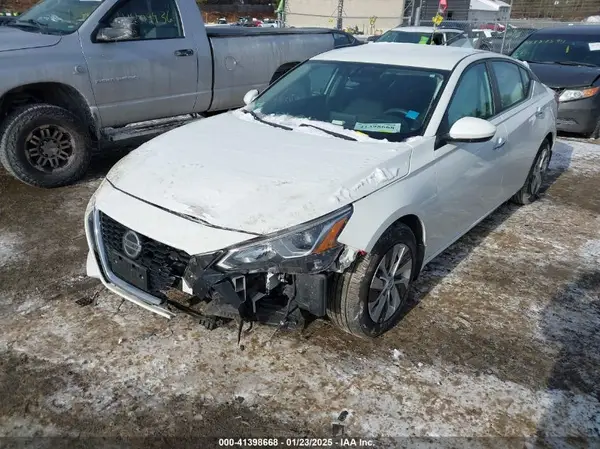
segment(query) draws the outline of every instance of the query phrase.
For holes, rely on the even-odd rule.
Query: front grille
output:
[[[166,298],[164,292],[173,287],[182,277],[190,259],[190,255],[183,251],[169,246],[138,233],[142,247],[142,252],[134,261],[148,270],[148,287],[146,291],[154,296],[161,298]],[[122,244],[124,235],[129,229],[100,211],[100,221],[102,240],[105,248],[124,255]],[[111,259],[107,258],[110,266]],[[113,271],[112,266],[108,267]]]

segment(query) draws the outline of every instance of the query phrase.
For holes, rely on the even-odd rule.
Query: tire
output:
[[[486,44],[482,44],[479,49],[483,51],[491,51],[491,48]]]
[[[551,147],[549,141],[545,140],[542,144],[531,167],[526,180],[523,186],[511,199],[512,202],[519,205],[527,205],[539,198],[539,194],[544,182],[552,155]]]
[[[353,335],[363,338],[375,338],[393,328],[402,318],[408,298],[411,282],[417,269],[417,245],[415,237],[410,228],[403,224],[396,224],[385,232],[375,245],[370,253],[357,259],[351,268],[344,273],[336,276],[328,299],[327,314],[331,321],[339,328]],[[379,297],[378,292],[372,290],[372,282],[381,275],[380,264],[386,264],[389,259],[384,257],[392,255],[398,246],[405,248],[403,260],[399,265],[411,271],[398,270],[398,275],[402,274],[403,282],[398,285],[400,301],[396,308],[386,309],[381,315],[383,319],[376,321],[371,314],[375,312],[375,299]],[[390,292],[390,297],[396,299],[394,302],[398,302],[394,295]],[[385,283],[380,280],[376,282]],[[369,307],[370,303],[373,309]]]
[[[25,183],[36,187],[51,188],[72,184],[82,178],[90,165],[92,151],[90,137],[85,125],[72,113],[64,108],[47,104],[32,104],[20,108],[7,117],[0,132],[0,161],[7,171],[16,178]]]
[[[595,139],[596,139],[600,138],[600,120],[599,120],[595,128],[590,135],[590,138]]]

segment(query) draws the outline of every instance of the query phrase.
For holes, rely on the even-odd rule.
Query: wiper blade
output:
[[[283,125],[282,125],[265,120],[258,116],[255,112],[250,110],[242,109],[243,114],[244,113],[249,114],[256,120],[262,123],[278,128],[290,131],[294,129],[293,128]]]
[[[25,20],[19,20],[13,21],[8,23],[7,26],[23,26],[33,28],[35,28],[41,31],[47,30],[48,26],[48,25],[37,21],[33,19],[29,19]]]
[[[549,61],[535,61],[523,59],[517,58],[520,61],[528,63],[539,64],[552,64],[555,62]]]
[[[356,141],[358,140],[354,138],[343,134],[328,130],[314,125],[303,123],[298,126],[303,127],[310,127],[319,130],[335,137],[337,137],[346,140],[352,141]]]
[[[584,62],[570,61],[555,61],[554,63],[556,64],[570,66],[577,66],[594,67],[598,67],[597,65],[589,63]]]

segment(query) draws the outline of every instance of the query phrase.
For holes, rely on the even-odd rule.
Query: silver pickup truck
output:
[[[26,184],[49,188],[73,183],[84,175],[90,163],[93,151],[137,139],[146,139],[196,118],[242,106],[244,94],[253,89],[262,90],[295,65],[317,54],[341,46],[357,44],[343,32],[326,29],[290,29],[229,27],[205,27],[198,7],[194,0],[44,0],[5,26],[0,27],[0,160],[8,172]]]

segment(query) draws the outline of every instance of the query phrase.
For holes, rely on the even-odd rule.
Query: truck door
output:
[[[82,48],[89,72],[103,126],[114,126],[189,113],[193,111],[197,93],[197,54],[193,38],[185,34],[176,0],[122,0],[105,15],[91,35],[80,34]],[[121,28],[127,20],[134,23],[133,31]],[[101,31],[109,27],[108,33]]]

